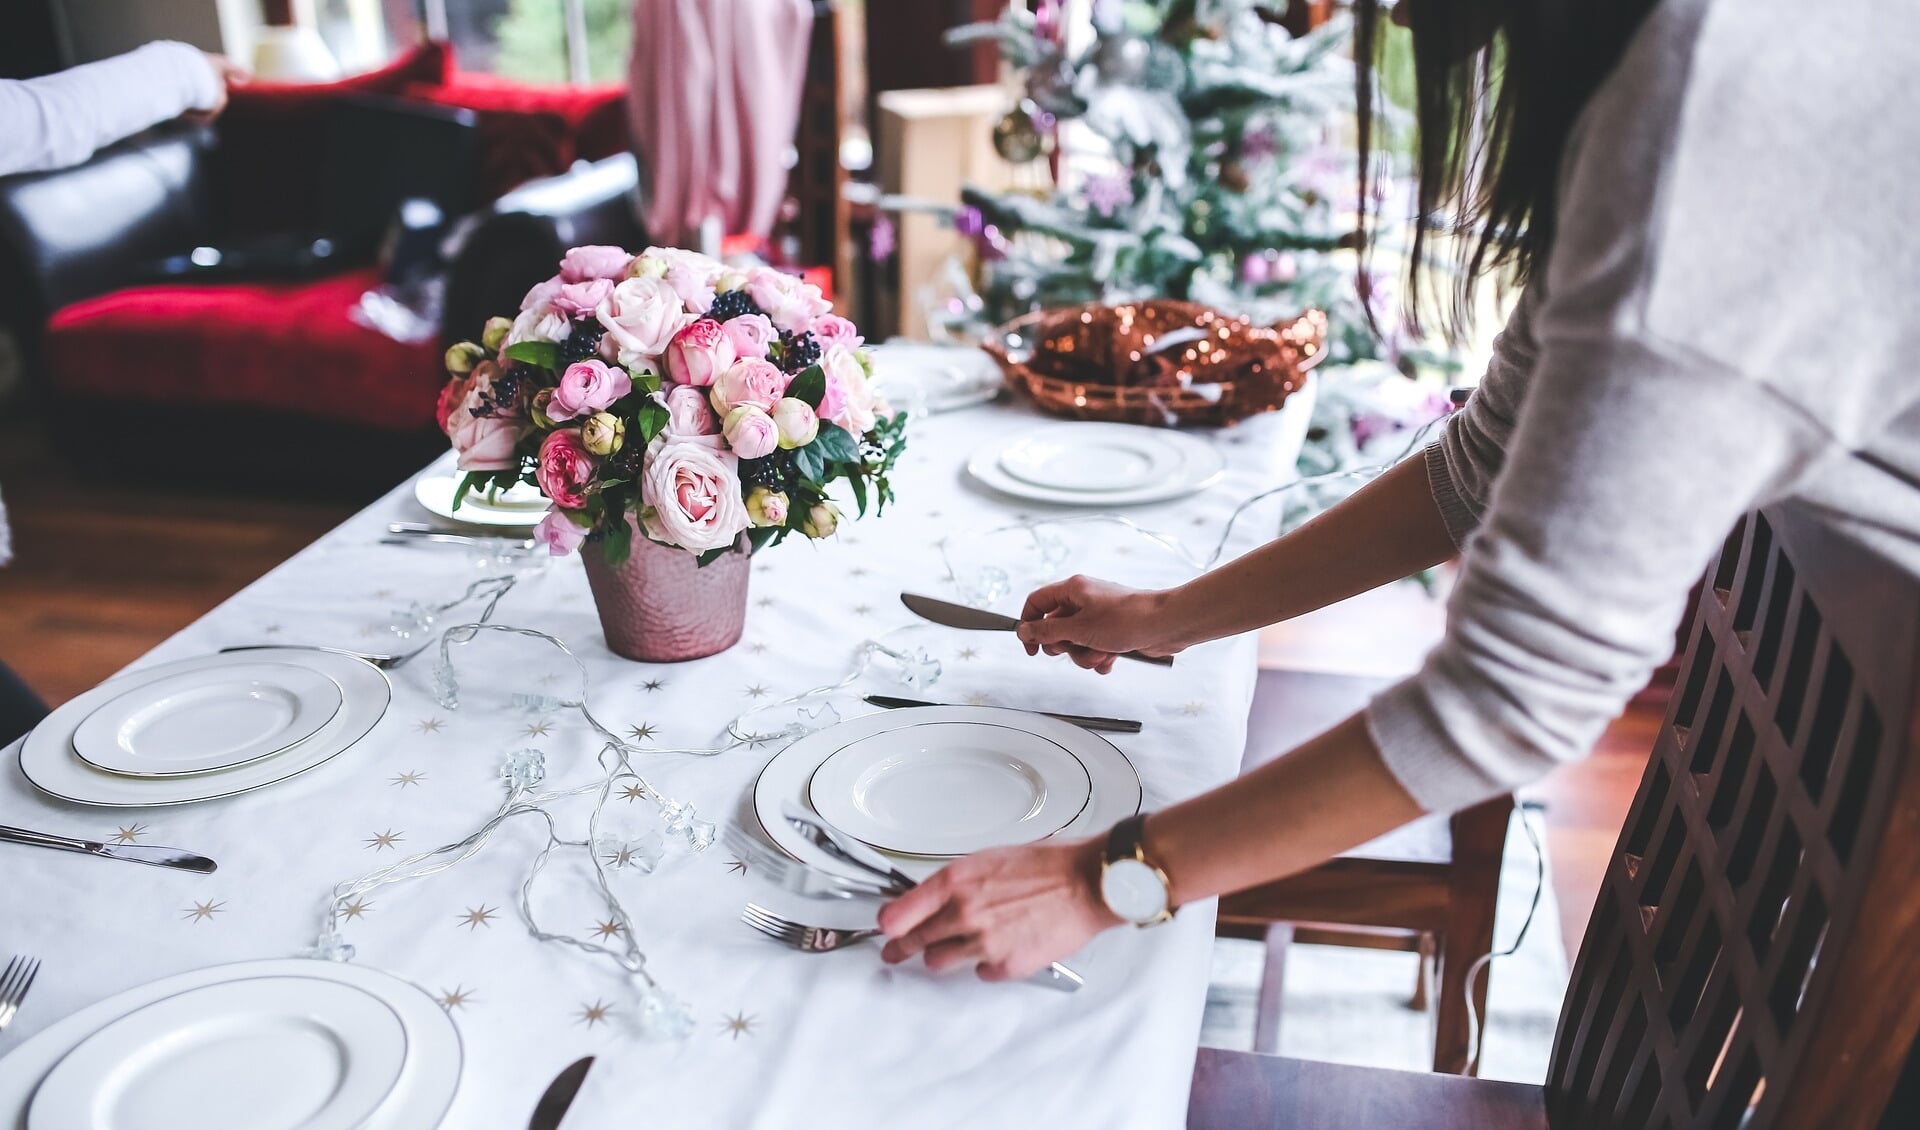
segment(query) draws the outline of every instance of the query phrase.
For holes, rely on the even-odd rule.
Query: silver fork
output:
[[[391,670],[399,667],[431,647],[435,641],[431,639],[419,647],[398,655],[359,652],[347,649],[316,645],[270,644],[236,645],[220,648],[220,654],[256,650],[279,650],[291,648],[321,651],[357,658],[383,670]]]
[[[40,966],[38,960],[22,955],[10,959],[4,970],[0,972],[0,1030],[4,1030],[14,1017],[36,977]]]
[[[790,948],[812,953],[825,953],[862,942],[881,934],[878,929],[846,929],[807,925],[789,920],[750,902],[743,911],[742,921],[757,931]]]

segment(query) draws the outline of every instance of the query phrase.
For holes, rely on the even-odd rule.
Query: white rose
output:
[[[596,311],[597,319],[616,344],[618,356],[636,355],[640,358],[658,358],[676,333],[693,320],[675,291],[660,279],[648,277],[628,278],[617,285]]]
[[[649,447],[642,477],[642,499],[652,512],[648,527],[666,542],[697,553],[731,546],[741,532],[749,527],[749,518],[742,494],[735,456],[701,444],[667,441],[658,437]]]
[[[753,272],[748,279],[746,288],[750,297],[778,328],[796,334],[809,331],[816,318],[831,311],[831,304],[825,300],[819,288],[797,277],[769,268],[763,268]]]

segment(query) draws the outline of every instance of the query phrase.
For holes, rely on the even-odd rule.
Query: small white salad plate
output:
[[[852,742],[825,758],[809,783],[809,798],[815,811],[832,825],[874,847],[903,854],[936,857],[961,855],[988,847],[1027,843],[1053,835],[1079,815],[1090,797],[1092,780],[1075,755],[1051,740],[1026,731],[971,723],[931,723],[882,733]]]
[[[323,673],[306,666],[257,660],[218,672],[187,672],[135,687],[92,712],[73,732],[73,749],[85,762],[110,772],[135,776],[182,776],[246,764],[284,751],[314,735],[339,712],[343,702],[341,688]]]
[[[1166,501],[1206,489],[1224,474],[1225,458],[1213,445],[1197,437],[1168,429],[1100,422],[1057,422],[998,440],[978,451],[968,463],[968,474],[984,486],[1013,497],[1061,505],[1111,507]]]
[[[32,1130],[175,1130],[313,1130],[349,1126],[380,1130],[421,1130],[438,1125],[453,1097],[461,1074],[462,1048],[453,1022],[433,998],[412,984],[362,965],[306,959],[275,959],[217,966],[168,977],[109,997],[55,1022],[0,1058],[0,1128]]]
[[[398,1082],[406,1055],[406,1033],[400,1018],[379,997],[343,982],[302,977],[274,977],[228,982],[193,989],[140,1008],[102,1027],[67,1054],[42,1082],[29,1109],[28,1130],[54,1130],[83,1126],[99,1130],[154,1130],[182,1126],[354,1130],[380,1109]]]
[[[456,511],[453,502],[464,473],[449,475],[426,474],[415,481],[415,499],[433,515],[452,521],[477,525],[530,528],[544,517],[551,503],[535,488],[521,483],[491,496],[481,490],[469,491]]]
[[[308,771],[352,747],[370,732],[388,708],[393,692],[384,672],[353,656],[307,648],[289,647],[210,655],[150,666],[121,675],[68,701],[46,717],[20,742],[18,759],[23,775],[39,790],[57,798],[81,804],[111,807],[165,806],[221,798],[264,787]],[[211,683],[230,682],[236,673],[270,662],[304,667],[331,680],[340,690],[341,704],[336,713],[310,737],[279,754],[232,767],[181,776],[131,776],[98,768],[77,756],[73,743],[78,727],[97,710],[127,694],[161,681],[188,675]]]
[[[913,750],[922,740],[917,731],[937,726],[950,730],[946,748],[1011,749],[1024,760],[1040,758],[1030,738],[1039,738],[1067,753],[1082,766],[1088,781],[1088,798],[1053,835],[1069,837],[1094,834],[1140,809],[1142,788],[1137,772],[1122,752],[1105,738],[1072,724],[1034,713],[993,707],[939,706],[884,711],[848,720],[804,736],[774,755],[762,770],[752,790],[753,811],[767,839],[790,856],[829,871],[864,879],[865,874],[833,860],[803,838],[780,814],[787,803],[813,810],[810,785],[821,766],[838,752],[860,744],[859,759]],[[953,836],[942,844],[961,853],[991,846],[1007,834],[1006,801],[1011,789],[996,803],[977,806],[978,822],[967,827],[947,816],[943,830]],[[946,859],[880,848],[906,874],[923,879],[945,865]],[[828,823],[854,833],[823,813]]]

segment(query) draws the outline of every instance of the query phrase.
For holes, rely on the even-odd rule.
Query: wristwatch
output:
[[[1147,927],[1171,920],[1173,913],[1170,882],[1165,872],[1147,858],[1141,842],[1147,813],[1140,813],[1122,820],[1113,827],[1107,839],[1100,882],[1100,891],[1104,903],[1116,916],[1139,927]]]

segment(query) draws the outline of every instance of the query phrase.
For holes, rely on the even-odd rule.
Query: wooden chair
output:
[[[1216,928],[1218,935],[1264,940],[1267,958],[1255,1015],[1255,1052],[1277,1052],[1281,994],[1287,947],[1294,940],[1419,951],[1423,956],[1413,1006],[1427,1008],[1429,963],[1439,972],[1431,1005],[1434,1022],[1433,1070],[1455,1074],[1466,1072],[1472,1035],[1467,1004],[1466,972],[1474,961],[1493,948],[1494,914],[1513,798],[1504,796],[1453,815],[1427,818],[1299,875],[1222,898]],[[1244,771],[1326,729],[1364,706],[1387,680],[1291,672],[1263,672],[1251,730],[1256,734]],[[1490,969],[1483,969],[1473,987],[1473,1014],[1484,1022]]]
[[[1188,1121],[1193,1130],[1265,1127],[1432,1127],[1672,1130],[1863,1130],[1892,1124],[1889,1103],[1920,1027],[1920,697],[1915,694],[1920,635],[1920,583],[1882,559],[1789,509],[1771,509],[1743,520],[1708,573],[1680,683],[1609,867],[1572,975],[1544,1088],[1201,1050]]]

